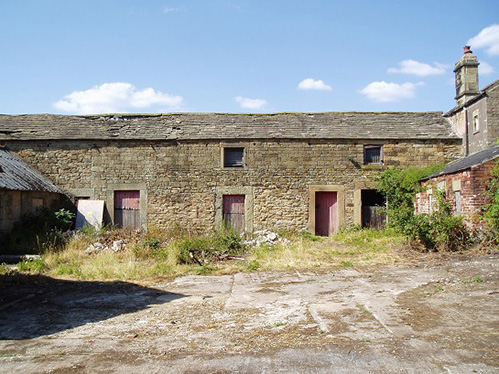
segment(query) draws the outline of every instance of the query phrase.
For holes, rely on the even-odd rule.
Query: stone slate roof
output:
[[[444,175],[450,174],[469,169],[476,166],[480,165],[486,162],[495,158],[499,157],[499,145],[490,148],[473,154],[463,158],[457,160],[449,164],[441,171],[433,174],[427,177],[422,179],[423,181],[434,178],[439,176]]]
[[[471,105],[475,103],[484,97],[487,96],[488,92],[499,87],[499,80],[496,80],[482,89],[479,94],[478,94],[474,97],[468,100],[463,104],[455,107],[446,113],[445,112],[444,117],[448,117],[457,112],[461,110],[465,107],[469,107]]]
[[[0,140],[37,140],[94,139],[165,140],[270,139],[451,139],[458,139],[457,135],[452,132],[450,123],[443,117],[441,112],[324,112],[318,113],[235,114],[209,113],[137,114],[127,114],[89,115],[83,116],[40,114],[20,115],[0,115]]]
[[[31,168],[18,157],[4,148],[0,148],[0,189],[30,191],[42,191],[62,193],[56,186],[37,171]]]

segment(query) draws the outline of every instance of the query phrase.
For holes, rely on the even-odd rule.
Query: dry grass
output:
[[[365,265],[390,264],[401,260],[397,253],[398,249],[405,244],[405,240],[401,237],[390,231],[360,230],[349,230],[338,234],[334,237],[317,240],[311,240],[305,237],[298,240],[294,240],[288,245],[279,245],[273,248],[266,247],[254,248],[248,259],[249,263],[258,263],[260,269],[267,270],[312,269],[318,269],[339,266],[348,267]]]
[[[401,260],[399,254],[405,243],[404,239],[390,231],[358,230],[345,231],[331,238],[319,238],[308,234],[304,235],[296,233],[280,233],[289,239],[288,243],[280,243],[273,247],[264,245],[256,248],[247,249],[242,260],[211,261],[203,266],[183,264],[179,264],[179,254],[178,239],[185,238],[185,234],[166,232],[152,229],[145,233],[130,232],[115,230],[102,233],[89,232],[76,235],[62,249],[50,251],[43,256],[43,273],[49,276],[84,280],[126,280],[143,281],[188,274],[227,274],[245,271],[305,269],[310,270],[326,269],[332,267],[346,267],[395,263]],[[127,248],[118,252],[107,250],[92,254],[86,253],[85,249],[92,243],[98,242],[108,245],[119,239],[125,239]]]

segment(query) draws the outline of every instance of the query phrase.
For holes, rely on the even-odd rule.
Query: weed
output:
[[[159,275],[169,275],[174,274],[174,267],[171,265],[165,262],[160,262],[155,265],[153,273]]]
[[[305,230],[301,232],[301,237],[305,240],[311,241],[313,242],[322,241],[323,239],[323,237],[314,235],[308,231]]]
[[[4,358],[11,357],[15,357],[19,354],[14,353],[10,353],[6,352],[4,353],[0,353],[0,357],[6,357]]]
[[[361,305],[359,306],[363,314],[365,314],[371,316],[374,314],[368,309],[365,306]]]
[[[354,266],[352,262],[350,261],[342,261],[340,264],[341,266],[346,267],[352,267]]]
[[[21,271],[40,274],[46,267],[46,265],[43,259],[35,259],[31,260],[28,260],[20,262],[17,265],[19,271]]]
[[[483,279],[481,277],[477,276],[473,278],[473,282],[478,283],[483,283]]]
[[[439,285],[435,287],[435,292],[444,292],[445,290],[443,286]]]
[[[248,263],[247,268],[250,271],[255,271],[259,269],[260,267],[260,265],[258,261],[257,260],[253,260]]]
[[[10,273],[11,271],[11,269],[7,264],[3,263],[1,264],[0,265],[0,275],[4,275]]]
[[[77,262],[71,261],[67,263],[61,263],[56,270],[57,275],[75,275],[79,277],[82,275],[81,269],[80,265]]]
[[[196,274],[199,275],[207,275],[212,274],[215,269],[213,267],[209,267],[209,266],[204,265],[202,266],[196,270]]]

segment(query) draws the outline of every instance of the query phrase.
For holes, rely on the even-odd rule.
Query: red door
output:
[[[337,204],[337,192],[316,192],[315,224],[315,234],[322,236],[329,236],[335,233],[338,229]]]
[[[131,191],[115,191],[114,219],[114,223],[119,227],[124,228],[140,228],[140,191],[133,190]]]
[[[231,227],[240,232],[244,231],[245,225],[245,195],[223,195],[223,218],[225,223],[227,227]]]

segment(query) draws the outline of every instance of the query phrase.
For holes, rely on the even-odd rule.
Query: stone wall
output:
[[[204,230],[213,228],[221,208],[220,196],[227,191],[240,192],[251,197],[246,216],[252,221],[248,231],[266,228],[300,230],[309,228],[310,192],[312,188],[319,189],[323,186],[343,186],[340,221],[348,225],[354,224],[354,195],[359,186],[369,185],[371,178],[380,171],[381,166],[363,166],[363,146],[374,142],[332,140],[328,141],[269,140],[232,142],[204,141],[187,142],[135,141],[12,141],[5,145],[65,191],[88,198],[105,200],[108,207],[113,207],[113,189],[140,189],[142,199],[146,199],[142,222],[148,225],[163,227],[179,224],[193,230]],[[416,141],[386,141],[383,146],[384,166],[422,166],[447,162],[461,155],[461,145],[459,140],[439,141],[420,140]],[[244,168],[223,168],[221,157],[225,145],[245,146],[246,164]]]
[[[487,124],[489,135],[489,147],[497,144],[499,140],[499,85],[496,85],[495,87],[487,91]]]

